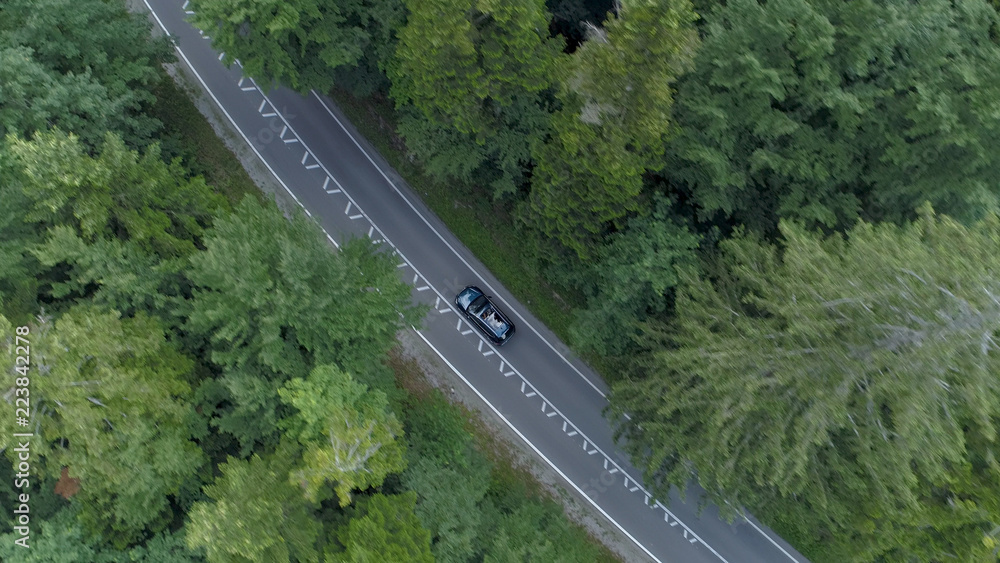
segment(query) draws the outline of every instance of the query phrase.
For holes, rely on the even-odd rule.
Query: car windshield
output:
[[[469,313],[476,315],[483,311],[483,310],[488,304],[488,299],[483,295],[481,295],[473,301],[470,305],[468,309]]]

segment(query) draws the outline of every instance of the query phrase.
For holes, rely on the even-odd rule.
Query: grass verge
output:
[[[264,202],[264,194],[252,180],[237,157],[229,150],[194,104],[190,96],[198,95],[194,92],[184,92],[164,70],[161,81],[154,90],[157,100],[148,113],[163,122],[164,128],[160,136],[165,156],[181,158],[185,167],[193,174],[199,174],[234,206],[247,195],[251,195]]]

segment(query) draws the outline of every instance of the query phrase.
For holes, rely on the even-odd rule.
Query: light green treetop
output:
[[[204,548],[209,563],[317,563],[319,555],[315,546],[321,527],[301,493],[288,483],[287,477],[293,451],[280,449],[275,454],[262,459],[255,453],[248,461],[232,458],[219,466],[221,473],[214,483],[205,487],[204,491],[214,502],[195,502],[188,514],[188,521],[185,527],[187,545],[193,549]]]
[[[334,488],[341,506],[350,504],[352,490],[379,486],[388,474],[401,472],[405,467],[402,448],[396,440],[402,433],[402,425],[389,409],[385,394],[377,390],[369,390],[335,367],[324,365],[314,369],[307,379],[294,378],[278,391],[282,401],[297,410],[283,422],[289,436],[296,440],[304,449],[302,465],[291,472],[290,481],[302,485],[306,499],[315,500],[320,499],[321,489],[329,480],[335,482]]]
[[[156,322],[144,315],[121,321],[116,313],[103,312],[91,307],[77,307],[65,313],[54,324],[44,317],[30,327],[31,365],[29,369],[31,416],[28,430],[35,433],[31,450],[42,460],[33,466],[40,475],[55,476],[66,465],[82,487],[73,500],[80,504],[80,518],[90,532],[99,533],[120,548],[142,537],[146,531],[157,532],[169,521],[170,511],[169,495],[176,493],[182,482],[194,474],[203,462],[203,455],[191,439],[192,410],[185,400],[190,391],[184,379],[192,363],[168,345]],[[7,418],[2,446],[13,456],[10,437],[15,430],[13,418]],[[5,359],[8,374],[15,367],[16,342],[10,341],[10,354]],[[17,392],[12,387],[7,395],[12,402]]]

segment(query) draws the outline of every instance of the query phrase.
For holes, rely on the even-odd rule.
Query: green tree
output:
[[[134,563],[197,563],[203,560],[194,553],[186,549],[180,536],[166,532],[154,536],[144,545],[125,550],[120,550],[99,546],[80,526],[73,509],[65,509],[46,519],[32,519],[32,528],[28,550],[14,544],[14,540],[21,536],[12,533],[3,536],[0,545],[0,557],[4,561],[23,563],[121,563],[126,561]]]
[[[412,398],[405,413],[408,468],[401,474],[400,481],[404,489],[416,492],[418,496],[416,514],[431,534],[431,550],[437,562],[468,562],[481,548],[480,534],[481,512],[480,504],[490,485],[491,471],[489,463],[474,447],[472,436],[466,428],[467,422],[461,412],[439,393],[435,392],[426,397]]]
[[[204,492],[215,502],[196,502],[189,512],[185,540],[191,549],[204,549],[209,563],[245,563],[250,562],[269,563],[318,562],[318,553],[315,546],[321,527],[301,494],[287,480],[291,459],[288,451],[279,450],[275,455],[262,459],[256,453],[247,461],[231,458],[219,466],[221,474],[213,484],[205,487]]]
[[[418,497],[415,511],[421,522],[430,532],[432,552],[435,560],[444,563],[463,563],[472,559],[480,547],[481,510],[478,505],[485,495],[490,483],[490,467],[480,455],[474,455],[467,466],[449,466],[432,459],[413,459],[402,477],[402,484],[407,490],[415,492]]]
[[[588,296],[586,309],[579,311],[571,331],[578,345],[605,356],[622,354],[631,348],[639,334],[638,324],[667,310],[670,293],[678,281],[677,267],[694,263],[699,237],[691,233],[673,217],[667,201],[658,197],[650,214],[629,219],[625,230],[611,235],[596,255],[596,261],[585,276],[585,290]]]
[[[265,206],[247,197],[232,215],[217,220],[205,240],[206,251],[193,255],[188,275],[195,287],[188,309],[187,330],[209,341],[211,361],[223,369],[222,380],[230,391],[232,407],[215,423],[239,438],[246,454],[256,441],[273,441],[279,418],[277,389],[291,377],[306,377],[314,365],[335,364],[367,384],[380,383],[381,361],[394,344],[396,329],[417,322],[421,310],[411,304],[410,289],[399,280],[391,256],[375,252],[367,239],[348,242],[335,253],[316,225],[300,214],[288,221],[273,204]]]
[[[658,165],[667,139],[672,133],[671,111],[674,81],[691,66],[697,39],[692,24],[696,17],[688,0],[644,1],[624,4],[618,15],[610,14],[603,29],[593,28],[589,39],[577,50],[559,91],[562,108],[553,118],[553,134],[551,140],[539,149],[528,215],[543,233],[558,240],[583,258],[589,257],[594,241],[629,212],[638,210],[637,197],[642,188],[642,174]]]
[[[997,15],[983,0],[910,2],[903,0],[874,0],[847,3],[834,0],[732,0],[706,14],[705,39],[692,74],[680,83],[676,119],[683,132],[671,145],[664,172],[674,185],[687,188],[706,219],[720,213],[761,232],[773,232],[779,218],[798,220],[810,225],[846,230],[861,216],[867,220],[905,221],[925,199],[941,212],[967,222],[998,206],[996,171],[1000,154],[994,148],[998,130],[994,101],[1000,97],[1000,46],[989,40],[998,23]]]
[[[24,211],[27,207],[28,201],[22,192],[6,179],[8,175],[5,162],[8,157],[4,146],[0,142],[0,175],[4,176],[4,181],[0,181],[0,312],[5,312],[12,318],[26,317],[37,310],[36,301],[38,280],[41,268],[27,250],[41,239],[41,233],[23,220]]]
[[[42,460],[33,465],[42,477],[56,475],[66,465],[80,481],[80,492],[72,498],[79,507],[80,519],[88,531],[99,534],[120,548],[164,527],[171,515],[170,496],[177,492],[182,482],[197,471],[204,458],[191,439],[192,408],[185,402],[190,391],[185,379],[192,362],[168,345],[157,323],[144,315],[122,321],[115,312],[102,312],[91,307],[77,307],[67,312],[53,325],[42,316],[29,335],[32,363],[29,369],[31,416],[28,428],[35,433],[31,451]],[[12,418],[4,422],[5,432],[1,447],[13,461],[12,432],[16,432]],[[5,361],[8,373],[15,368],[15,342],[11,342]],[[5,395],[13,403],[16,391],[12,388]]]
[[[146,145],[162,124],[143,112],[155,99],[151,90],[161,78],[160,65],[173,59],[173,51],[167,37],[152,37],[150,20],[145,15],[128,11],[124,3],[93,0],[9,0],[0,7],[0,43],[16,49],[0,57],[15,64],[13,71],[24,68],[41,81],[33,85],[13,75],[14,81],[1,80],[2,84],[22,85],[11,90],[12,96],[0,91],[0,109],[9,101],[29,109],[20,127],[6,132],[32,133],[34,129],[46,129],[40,119],[48,120],[44,125],[58,124],[79,135],[92,146],[100,142],[106,131],[114,131],[133,148]],[[38,91],[38,86],[53,85],[52,91]],[[41,107],[36,106],[35,100],[42,101]]]
[[[573,534],[568,522],[563,516],[559,507],[553,503],[544,504],[533,501],[523,503],[508,514],[498,514],[498,518],[488,522],[492,541],[487,544],[483,563],[519,563],[535,561],[543,561],[555,563],[578,563],[598,560],[594,548]]]
[[[109,97],[105,89],[89,73],[61,75],[47,68],[36,60],[32,49],[22,46],[0,47],[0,134],[17,136],[26,138],[36,131],[56,127],[66,130],[75,131],[91,144],[97,144],[106,131],[113,127],[111,122],[115,115],[122,115],[122,105]]]
[[[0,292],[11,295],[11,306],[22,314],[35,310],[38,295],[58,309],[68,300],[92,297],[94,302],[129,316],[136,311],[159,314],[173,322],[165,312],[169,300],[182,296],[184,284],[180,272],[184,257],[196,251],[213,214],[227,205],[201,178],[187,178],[177,162],[166,164],[161,160],[158,145],[151,145],[141,154],[126,149],[121,139],[109,132],[93,157],[75,135],[55,130],[37,133],[30,142],[10,135],[0,151],[0,173],[5,181],[0,187],[0,259]]]
[[[549,16],[542,0],[513,3],[488,0],[407,1],[410,14],[399,33],[399,43],[386,69],[392,84],[390,92],[401,110],[399,128],[409,148],[424,160],[427,171],[440,177],[490,184],[496,196],[513,193],[521,186],[533,149],[548,132],[548,110],[543,94],[552,87],[559,56],[559,42],[547,36]]]
[[[844,236],[821,237],[793,224],[782,223],[783,252],[744,235],[725,242],[711,282],[686,272],[678,293],[676,323],[667,330],[653,327],[649,344],[653,350],[636,375],[613,387],[613,414],[632,417],[618,430],[648,480],[664,497],[669,483],[683,487],[693,474],[719,506],[747,506],[766,519],[782,521],[811,547],[810,557],[826,561],[985,560],[984,536],[1000,521],[999,467],[993,455],[1000,404],[996,335],[1000,327],[1000,289],[994,276],[1000,267],[996,246],[1000,236],[1000,220],[995,215],[969,229],[925,207],[918,222],[905,226],[860,224]]]
[[[188,179],[179,163],[166,164],[161,160],[158,145],[151,145],[142,155],[127,149],[121,139],[110,133],[106,135],[96,157],[91,157],[75,135],[56,130],[37,134],[31,142],[7,137],[8,159],[0,164],[0,169],[29,201],[23,212],[25,221],[43,229],[58,225],[72,226],[87,242],[115,238],[136,243],[142,250],[166,257],[182,256],[192,253],[215,212],[224,206],[224,200],[210,189],[200,177]]]
[[[408,562],[419,563],[430,563],[434,561],[430,548],[430,533],[422,527],[414,512],[416,494],[410,493],[389,496],[377,494],[359,501],[353,516],[348,523],[337,531],[337,537],[346,550],[339,553],[330,552],[330,560],[354,563]]]
[[[225,54],[224,63],[231,64],[238,59],[248,75],[270,83],[284,83],[297,90],[304,92],[313,89],[324,91],[333,86],[333,70],[339,67],[355,65],[362,56],[365,48],[372,40],[372,32],[379,24],[373,17],[385,13],[384,6],[398,6],[398,0],[350,0],[346,2],[329,0],[261,1],[237,0],[192,0],[189,7],[196,13],[189,18],[193,24],[211,37],[214,48]]]
[[[337,482],[334,488],[341,506],[350,504],[352,490],[379,486],[388,474],[402,471],[405,467],[402,448],[395,439],[402,434],[402,426],[388,407],[386,396],[381,391],[368,389],[334,366],[324,365],[313,369],[307,379],[294,378],[278,391],[282,401],[297,410],[281,423],[289,436],[298,441],[304,449],[302,465],[292,472],[291,481],[302,485],[307,499],[318,500],[321,487],[328,481]]]
[[[122,242],[118,240],[100,240],[89,245],[68,226],[57,226],[50,229],[44,242],[30,248],[29,252],[43,266],[59,272],[60,278],[48,280],[47,297],[64,300],[75,297],[101,307],[120,311],[125,316],[131,316],[140,311],[149,314],[157,313],[169,322],[175,321],[170,313],[176,300],[183,297],[182,290],[183,281],[181,271],[185,263],[180,260],[161,260],[145,251],[133,242]]]

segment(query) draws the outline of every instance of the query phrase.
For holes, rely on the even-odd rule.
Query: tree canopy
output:
[[[548,17],[543,0],[513,3],[490,0],[436,0],[432,10],[427,2],[407,2],[410,12],[405,25],[399,31],[399,41],[392,59],[387,64],[391,95],[402,110],[399,128],[409,148],[426,161],[427,170],[440,177],[480,181],[492,186],[494,196],[511,195],[523,185],[534,147],[540,144],[548,129],[546,91],[553,87],[559,56],[559,42],[547,36]]]
[[[186,543],[193,549],[205,549],[208,563],[280,563],[318,561],[318,554],[315,545],[320,529],[300,491],[289,484],[287,477],[291,461],[285,450],[263,459],[255,453],[248,461],[232,458],[219,466],[221,474],[213,484],[204,487],[204,493],[215,502],[198,502],[193,505],[188,516]]]
[[[624,2],[619,13],[610,15],[603,28],[593,27],[589,38],[574,54],[558,89],[562,108],[552,116],[553,136],[537,151],[537,164],[528,213],[541,232],[555,239],[582,258],[590,257],[596,241],[630,212],[638,211],[643,174],[649,168],[655,169],[665,143],[673,131],[671,112],[675,82],[690,66],[698,40],[690,24],[697,18],[688,0]]]
[[[362,382],[371,383],[381,376],[380,359],[392,347],[397,329],[406,322],[416,322],[418,310],[411,304],[408,287],[400,281],[390,256],[373,252],[371,244],[360,239],[343,245],[336,254],[316,225],[300,214],[288,221],[274,205],[264,206],[248,198],[229,216],[218,219],[205,239],[206,250],[192,257],[189,277],[194,286],[186,328],[210,342],[212,362],[221,368],[231,404],[214,423],[239,438],[246,452],[257,441],[273,444],[279,420],[277,388],[292,377],[305,377],[315,365],[332,364],[349,371]]]
[[[281,400],[297,410],[282,423],[290,437],[296,440],[304,449],[302,466],[292,472],[291,480],[302,485],[306,499],[316,500],[320,489],[327,481],[335,481],[335,489],[341,507],[350,504],[352,490],[379,486],[388,474],[401,472],[405,467],[402,449],[395,439],[402,434],[402,425],[389,410],[385,394],[377,390],[370,390],[333,366],[319,366],[312,371],[307,379],[294,378],[278,391]]]
[[[371,20],[378,5],[398,5],[398,0],[351,1],[313,0],[274,1],[225,0],[191,0],[189,8],[195,12],[190,18],[191,22],[211,37],[213,46],[225,56],[223,60],[229,65],[238,59],[247,73],[269,84],[285,83],[295,89],[304,92],[314,88],[324,90],[333,86],[333,70],[344,65],[353,65],[363,56],[365,46],[372,40],[370,26],[379,24]]]
[[[355,515],[348,524],[337,531],[337,538],[345,548],[342,553],[332,553],[331,560],[353,563],[374,563],[382,561],[404,561],[418,563],[431,563],[435,560],[430,551],[430,534],[420,523],[414,512],[416,493],[409,492],[401,495],[388,495],[377,494],[363,500],[355,509]]]
[[[155,320],[141,316],[121,321],[116,313],[108,313],[89,307],[78,307],[65,312],[54,324],[44,319],[31,331],[30,346],[33,363],[30,392],[30,428],[40,438],[33,443],[33,452],[41,458],[35,469],[42,475],[57,475],[62,467],[69,467],[74,477],[80,479],[80,490],[73,500],[80,505],[80,519],[91,532],[98,532],[120,548],[141,538],[146,528],[160,531],[170,518],[169,496],[177,492],[182,482],[194,474],[205,459],[191,440],[193,411],[187,401],[191,389],[185,379],[192,363],[167,343]],[[4,422],[7,431],[0,450],[12,444],[13,417]],[[5,372],[14,370],[14,347],[11,343]],[[8,457],[17,455],[9,448]]]
[[[9,0],[0,7],[0,91],[0,118],[1,134],[29,135],[54,125],[75,133],[91,146],[101,143],[107,131],[116,132],[132,149],[148,144],[162,125],[145,111],[154,99],[152,89],[161,77],[159,65],[172,59],[173,53],[168,38],[151,36],[151,23],[144,15],[130,12],[119,2],[56,0]]]
[[[706,218],[718,213],[762,232],[772,232],[780,217],[840,230],[851,227],[857,219],[899,221],[913,218],[913,210],[927,199],[940,211],[967,222],[998,205],[995,102],[1000,96],[1000,45],[989,39],[998,25],[997,14],[983,0],[910,2],[903,0],[868,0],[860,2],[789,0],[732,0],[705,14],[705,37],[692,72],[680,82],[675,119],[683,134],[671,145],[664,174],[690,192]]]
[[[811,542],[821,541],[828,560],[942,560],[948,553],[969,561],[985,556],[983,537],[999,520],[996,485],[1000,470],[993,453],[1000,402],[996,335],[1000,327],[1000,287],[997,282],[1000,221],[994,214],[969,229],[925,207],[917,222],[903,226],[860,224],[843,236],[822,237],[792,223],[782,223],[783,251],[746,234],[726,241],[710,278],[687,271],[677,293],[676,320],[669,328],[652,325],[648,333],[651,350],[639,373],[614,387],[613,412],[632,416],[620,430],[648,479],[662,492],[670,482],[682,487],[694,476],[715,501],[755,507],[759,514],[775,516]]]

